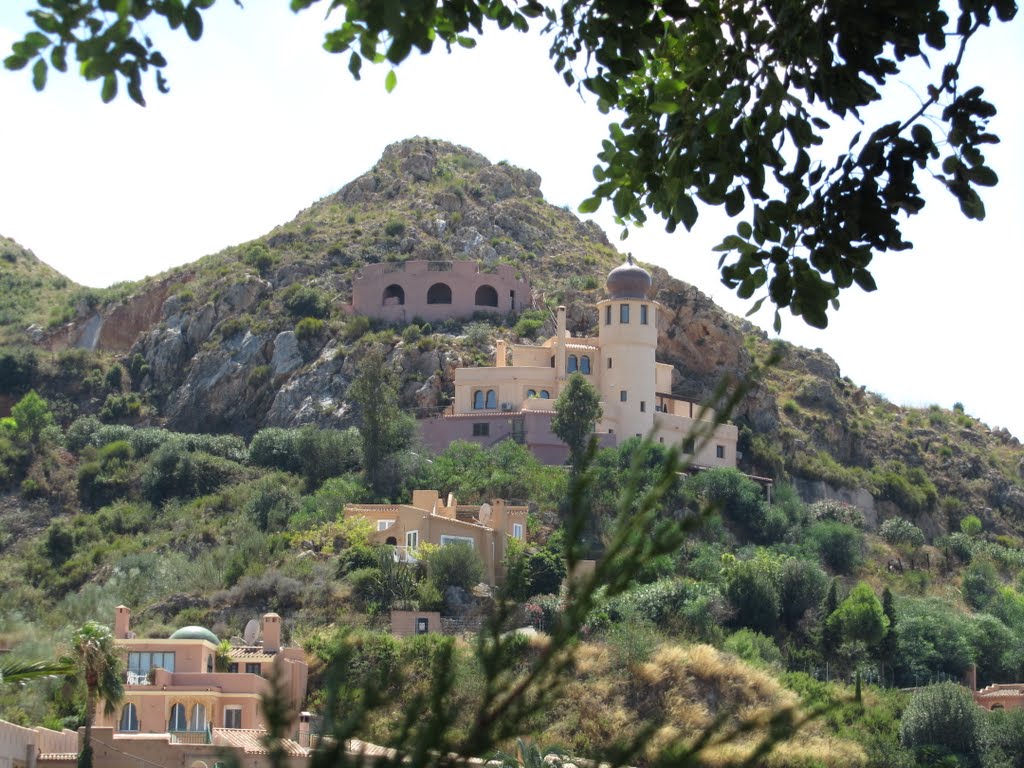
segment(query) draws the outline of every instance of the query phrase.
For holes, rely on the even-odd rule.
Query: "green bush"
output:
[[[782,654],[774,640],[760,633],[747,629],[741,629],[728,637],[722,645],[725,650],[756,666],[780,666],[782,662]]]
[[[914,549],[924,546],[925,540],[923,532],[917,526],[902,518],[896,517],[887,520],[880,526],[879,533],[880,537],[891,545],[901,548]]]
[[[544,326],[548,316],[544,310],[540,310],[530,309],[523,312],[512,329],[517,336],[523,338],[534,338],[537,332],[541,330]]]
[[[323,319],[329,316],[330,308],[330,299],[324,292],[312,287],[295,283],[283,291],[282,298],[285,309],[295,318],[308,318]]]
[[[26,347],[0,347],[0,393],[11,395],[21,394],[31,386],[38,370],[38,359],[34,350]]]
[[[824,563],[834,572],[840,574],[849,574],[861,562],[864,540],[864,536],[862,532],[850,525],[827,521],[814,524],[807,531],[807,539],[815,548]]]
[[[245,514],[260,531],[279,531],[287,527],[289,520],[299,509],[299,496],[289,485],[289,477],[282,473],[273,473],[259,480],[254,494],[245,507]]]
[[[294,330],[296,338],[300,341],[312,341],[319,337],[323,331],[325,326],[324,321],[313,317],[305,317],[297,323]]]
[[[479,555],[472,546],[458,541],[441,547],[432,552],[427,559],[427,567],[429,579],[442,594],[450,587],[458,587],[469,591],[480,582],[484,573],[484,565]]]
[[[968,515],[961,520],[960,525],[961,531],[966,535],[973,537],[978,536],[982,530],[982,524],[980,519],[974,515]]]
[[[405,232],[406,226],[405,222],[401,219],[393,216],[386,224],[384,230],[386,235],[390,237],[396,237],[401,235]]]
[[[812,521],[832,521],[852,525],[859,528],[863,528],[865,519],[862,511],[852,504],[833,499],[824,499],[813,503],[809,507],[809,514]]]
[[[947,682],[928,686],[916,692],[907,706],[900,723],[900,737],[904,746],[913,748],[932,747],[944,747],[955,754],[971,756],[978,753],[981,712],[968,688],[955,683]]]

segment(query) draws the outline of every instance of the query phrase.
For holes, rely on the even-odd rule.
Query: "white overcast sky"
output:
[[[223,0],[207,18],[204,40],[195,45],[153,20],[146,29],[169,58],[170,95],[162,96],[147,82],[149,106],[141,110],[125,97],[103,106],[97,86],[70,76],[53,76],[44,94],[33,92],[27,73],[0,72],[0,230],[76,281],[96,287],[136,279],[261,235],[368,169],[389,143],[416,135],[446,139],[542,174],[544,195],[552,204],[575,206],[592,192],[595,155],[607,131],[607,118],[564,86],[548,62],[543,41],[489,29],[477,49],[410,60],[398,69],[398,86],[390,96],[383,89],[387,67],[365,68],[362,82],[352,81],[344,58],[323,53],[320,11],[290,14],[286,0],[251,0],[244,11]],[[785,313],[782,338],[828,352],[854,381],[903,405],[964,404],[968,412],[1023,437],[1021,323],[1024,259],[1020,233],[1024,210],[1024,113],[1019,87],[1024,73],[1024,20],[981,32],[968,54],[963,83],[981,83],[1000,111],[990,127],[1005,140],[987,152],[1001,184],[984,194],[989,218],[969,223],[935,183],[924,188],[928,208],[905,227],[914,251],[879,256],[872,266],[879,288],[874,294],[850,291],[826,331],[817,331]],[[748,307],[719,283],[713,246],[736,225],[722,215],[708,211],[691,233],[665,234],[655,218],[619,246],[699,287],[727,310],[742,316]],[[0,6],[0,52],[28,29],[29,0],[5,0]],[[916,98],[908,85],[896,85],[901,102],[887,107],[897,120]],[[618,231],[606,206],[594,217],[617,242]],[[764,310],[755,320],[769,330],[772,316]]]

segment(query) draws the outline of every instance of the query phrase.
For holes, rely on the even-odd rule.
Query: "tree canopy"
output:
[[[871,264],[874,254],[911,248],[901,234],[901,214],[917,214],[926,204],[918,181],[931,176],[957,199],[965,216],[981,220],[986,212],[977,188],[995,185],[997,174],[986,165],[983,147],[999,140],[986,127],[996,108],[985,100],[982,87],[961,82],[960,73],[968,43],[981,28],[1016,16],[1015,0],[962,0],[952,18],[937,0],[852,4],[839,1],[753,0],[746,2],[563,2],[480,0],[410,4],[397,0],[334,0],[329,7],[342,19],[323,41],[327,51],[348,55],[349,70],[358,79],[364,61],[400,64],[415,50],[429,53],[437,42],[471,48],[487,24],[523,32],[537,28],[549,36],[552,65],[570,87],[596,95],[598,109],[616,115],[598,157],[595,192],[579,209],[588,213],[608,201],[622,223],[641,225],[652,210],[670,229],[693,226],[699,216],[698,202],[744,218],[720,246],[722,282],[758,306],[766,299],[817,327],[827,326],[827,310],[847,287],[875,290]],[[196,41],[203,35],[203,15],[217,0],[38,0],[28,13],[35,28],[14,44],[4,66],[11,70],[30,69],[35,88],[44,89],[50,69],[66,71],[73,56],[83,77],[100,82],[103,101],[115,99],[122,84],[133,101],[144,105],[143,76],[153,74],[158,90],[167,91],[166,59],[142,27],[156,17]],[[846,118],[863,121],[863,111],[893,87],[914,86],[921,101],[906,114],[864,124],[845,150],[830,155],[824,139]],[[319,0],[290,0],[295,12],[323,5]],[[389,91],[397,80],[393,70],[385,80]],[[924,76],[912,65],[927,64]]]

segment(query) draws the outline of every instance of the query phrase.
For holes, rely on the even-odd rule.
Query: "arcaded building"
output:
[[[531,299],[529,282],[516,276],[514,268],[506,264],[498,264],[491,267],[472,261],[436,261],[412,260],[403,262],[384,262],[364,266],[353,281],[352,302],[345,310],[351,313],[400,324],[409,323],[416,319],[433,322],[456,318],[468,318],[477,313],[512,314],[530,306]]]
[[[275,681],[279,691],[283,692],[298,724],[298,714],[306,693],[308,669],[303,650],[297,647],[286,647],[282,641],[282,618],[275,613],[264,614],[260,623],[263,641],[257,644],[233,645],[228,652],[227,669],[218,669],[217,659],[219,639],[208,629],[194,626],[180,628],[167,639],[137,638],[130,629],[130,609],[123,605],[116,608],[114,636],[117,649],[123,654],[125,662],[124,696],[113,716],[97,711],[96,726],[113,728],[118,734],[169,734],[172,741],[210,744],[212,729],[266,731],[267,725],[263,709],[263,697],[271,693]]]
[[[563,464],[569,449],[550,431],[554,402],[574,372],[583,375],[600,393],[603,416],[595,431],[602,447],[636,436],[651,436],[655,442],[680,446],[697,467],[736,467],[737,428],[727,424],[715,425],[716,413],[671,393],[672,366],[656,362],[658,303],[650,299],[652,275],[631,260],[610,272],[606,284],[607,298],[597,303],[599,328],[597,337],[575,338],[567,331],[565,307],[558,307],[556,334],[539,346],[511,345],[498,340],[494,367],[456,369],[454,403],[444,414],[420,421],[425,444],[440,453],[454,440],[469,440],[489,446],[503,439],[514,439],[528,446],[542,462]]]

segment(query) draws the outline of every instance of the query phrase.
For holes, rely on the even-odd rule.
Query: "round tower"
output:
[[[605,408],[604,422],[615,431],[618,442],[637,435],[644,436],[652,429],[655,406],[656,378],[657,316],[658,304],[648,298],[652,285],[652,276],[629,257],[627,262],[611,271],[606,282],[607,299],[598,303],[599,321],[599,342],[601,350],[601,393]]]

